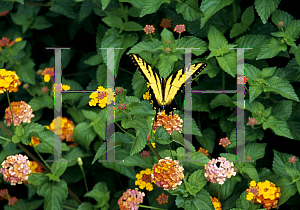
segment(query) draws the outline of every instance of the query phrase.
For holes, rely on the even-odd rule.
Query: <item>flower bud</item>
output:
[[[43,71],[44,70],[38,70],[36,73],[37,75],[41,75]]]
[[[27,89],[29,87],[29,83],[28,85],[27,83],[23,85],[23,89]]]
[[[41,91],[42,93],[46,94],[49,90],[47,86],[46,86],[42,88]]]
[[[166,47],[165,50],[165,52],[169,53],[171,50],[171,48],[170,47]]]
[[[81,158],[79,157],[77,161],[78,161],[78,165],[81,166],[83,165],[83,162]]]
[[[282,21],[280,21],[276,24],[280,27],[284,26],[284,22]]]
[[[167,40],[166,42],[167,44],[171,44],[173,42],[171,40]]]

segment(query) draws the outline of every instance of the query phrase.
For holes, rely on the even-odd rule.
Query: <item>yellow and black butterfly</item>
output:
[[[135,54],[129,54],[134,63],[136,67],[137,67],[144,78],[149,84],[150,99],[153,104],[153,107],[156,112],[160,109],[160,112],[164,110],[167,115],[174,111],[177,107],[176,100],[175,102],[175,97],[182,91],[184,84],[187,80],[184,74],[186,69],[180,69],[175,73],[171,75],[165,80],[164,78],[160,78],[152,69],[150,65],[145,62],[141,57]],[[193,80],[208,64],[205,63],[191,64],[191,74]]]

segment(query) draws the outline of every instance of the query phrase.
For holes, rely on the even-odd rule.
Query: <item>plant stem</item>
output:
[[[45,163],[45,161],[36,149],[34,145],[32,145],[34,149],[34,150],[37,154],[39,157],[43,162],[49,169],[51,168],[47,163],[46,161]]]
[[[86,177],[84,172],[83,167],[84,166],[80,165],[79,166],[83,175],[84,180],[87,193],[89,192],[87,184]],[[90,203],[90,198],[88,198],[88,199]]]
[[[11,140],[4,137],[0,136],[0,139],[2,139],[10,142],[11,143],[13,142]]]
[[[36,96],[27,88],[26,90],[29,94],[35,98]]]
[[[124,16],[125,22],[128,22],[128,16],[126,14],[125,9],[122,3],[119,1],[119,4],[122,10]]]
[[[116,121],[115,123],[122,131],[130,136],[134,139],[136,138],[130,134],[123,129]]]
[[[173,161],[174,159],[171,148],[170,144],[168,144],[171,155]]]
[[[150,209],[164,210],[168,210],[167,209],[163,209],[149,206],[141,205],[142,204],[137,204],[137,206]]]
[[[152,41],[156,47],[157,47],[157,46],[154,41],[151,34],[149,34]]]
[[[119,67],[119,69],[132,75],[133,75],[135,74],[121,67]]]
[[[222,90],[225,90],[225,72],[226,71],[222,70]]]
[[[64,208],[73,210],[77,210],[77,208],[72,207],[64,205],[63,206]]]
[[[220,198],[220,193],[221,185],[219,184],[218,197],[218,202]]]
[[[12,120],[14,132],[15,132],[15,129],[14,121],[13,117],[14,119],[13,114],[11,104],[9,97],[9,95],[8,91],[6,91],[7,95],[7,97],[9,104],[9,108],[10,106]]]
[[[179,33],[178,42],[178,48],[179,46],[179,45],[181,33]]]

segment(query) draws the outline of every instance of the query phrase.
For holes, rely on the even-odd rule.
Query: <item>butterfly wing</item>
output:
[[[155,108],[157,112],[158,110],[158,108],[162,107],[163,97],[162,85],[160,77],[152,70],[151,66],[144,61],[140,56],[133,54],[128,55],[130,56],[133,61],[135,65],[138,69],[144,78],[150,85],[149,84],[149,89],[151,100],[151,101],[153,104],[154,110]]]
[[[170,76],[166,81],[164,91],[165,91],[164,96],[164,103],[166,107],[166,113],[172,111],[177,108],[176,105],[175,98],[183,89],[184,84],[188,79],[189,78],[185,79],[185,71],[184,69],[180,69],[175,73]],[[195,64],[191,64],[191,74],[193,80],[207,65],[206,63],[205,63],[199,63]]]

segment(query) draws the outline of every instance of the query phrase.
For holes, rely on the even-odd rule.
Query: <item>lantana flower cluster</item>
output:
[[[145,169],[147,170],[141,170],[136,176],[137,180],[135,181],[135,185],[139,185],[140,190],[141,189],[144,189],[146,186],[146,190],[151,191],[153,190],[153,184],[155,181],[151,178],[151,174],[154,172],[150,169]]]
[[[266,181],[257,183],[254,180],[250,182],[250,187],[246,191],[248,192],[246,196],[247,200],[252,202],[254,199],[254,203],[263,204],[263,208],[265,208],[268,210],[272,208],[276,208],[278,203],[278,199],[279,199],[281,195],[280,192],[280,188],[275,186],[276,185],[267,180]]]
[[[23,101],[19,101],[21,102],[12,102],[11,105],[13,115],[14,125],[16,126],[18,126],[22,123],[20,122],[30,123],[32,118],[36,115],[33,114],[33,110],[32,110],[30,105],[29,105]],[[8,106],[5,110],[5,116],[4,116],[6,124],[9,126],[12,124],[12,119],[10,107]]]
[[[99,86],[97,90],[97,91],[94,92],[88,97],[91,98],[91,101],[89,101],[89,106],[96,106],[97,102],[99,106],[99,107],[104,108],[108,103],[108,105],[115,101],[114,93],[112,89],[110,88],[106,89],[102,86]]]
[[[19,81],[19,76],[17,75],[15,71],[9,71],[5,69],[0,69],[0,94],[1,94],[7,91],[12,92],[17,92],[18,90],[18,86],[22,85],[21,84],[20,79]]]
[[[11,185],[16,185],[16,183],[21,184],[26,180],[28,179],[28,176],[31,172],[30,167],[30,163],[27,156],[23,156],[22,154],[18,154],[16,155],[12,155],[7,157],[7,159],[2,162],[2,167],[0,171],[3,175],[4,180],[11,183]]]
[[[136,210],[140,207],[136,205],[139,204],[143,202],[143,198],[145,195],[145,193],[143,192],[138,191],[138,188],[136,188],[133,190],[129,189],[125,192],[123,193],[122,197],[119,198],[118,203],[120,210]]]
[[[183,172],[184,168],[183,167],[179,165],[179,161],[170,159],[170,157],[166,157],[165,159],[160,159],[158,163],[154,165],[152,169],[153,169],[152,178],[155,182],[155,183],[158,187],[162,187],[164,190],[175,189],[182,183],[182,180],[184,176]]]
[[[8,192],[8,189],[0,189],[0,199],[1,201],[5,199],[8,200],[8,205],[14,205],[18,200],[14,195],[12,198]]]
[[[48,129],[49,129],[54,132],[54,124],[55,120],[61,120],[61,122],[62,128],[58,130],[58,135],[61,139],[62,140],[66,140],[68,142],[74,142],[73,136],[73,132],[75,127],[72,121],[65,117],[57,117],[51,122],[50,126],[44,126]],[[61,129],[62,133],[60,133],[60,131]]]
[[[178,116],[180,115],[174,114],[166,115],[165,111],[161,111],[163,112],[159,112],[157,116],[157,120],[154,123],[153,130],[155,130],[159,127],[163,125],[163,126],[167,132],[171,135],[171,133],[175,130],[177,130],[181,133],[183,124],[182,126],[183,120]]]
[[[229,178],[236,175],[236,173],[234,170],[234,164],[227,160],[223,157],[218,157],[218,159],[214,159],[214,158],[208,162],[208,164],[204,166],[205,170],[206,170],[205,174],[204,174],[207,180],[213,182],[211,183],[215,183],[217,182],[221,185],[225,183],[226,177]],[[220,165],[218,168],[217,164],[219,161]]]

